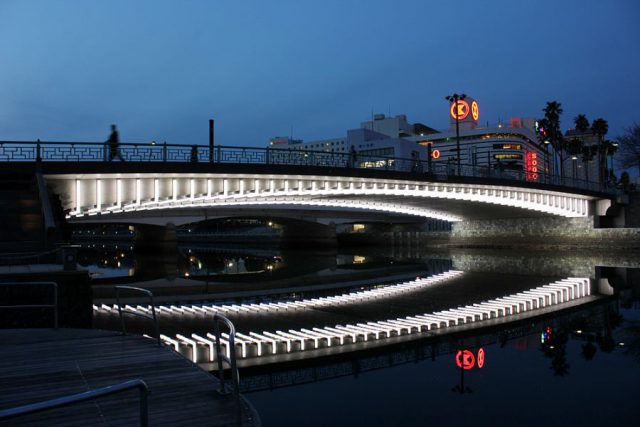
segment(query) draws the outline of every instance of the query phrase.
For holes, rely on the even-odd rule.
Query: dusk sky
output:
[[[208,118],[216,119],[216,143],[224,145],[265,146],[270,138],[279,135],[312,140],[341,136],[375,113],[407,114],[409,120],[445,130],[448,126],[446,95],[461,91],[479,100],[481,124],[507,121],[511,116],[540,117],[546,101],[557,100],[563,105],[562,129],[570,128],[576,115],[583,112],[591,120],[601,116],[609,121],[611,138],[640,119],[640,3],[636,0],[592,1],[317,1],[54,1],[0,1],[0,140],[105,141],[111,123],[118,124],[122,142],[166,141],[171,143],[208,144]]]

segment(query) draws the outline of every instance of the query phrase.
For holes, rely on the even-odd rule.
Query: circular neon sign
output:
[[[471,112],[473,120],[477,121],[479,117],[479,110],[478,103],[475,101],[473,101],[471,105]]]
[[[460,368],[465,369],[463,370],[468,370],[472,369],[475,365],[475,356],[471,351],[467,350],[459,350],[456,355],[456,365]]]
[[[441,157],[441,153],[439,149],[435,149],[431,151],[431,156],[433,159],[437,159]]]
[[[470,111],[470,107],[468,103],[464,100],[459,100],[451,104],[450,110],[450,114],[452,118],[460,120],[464,120],[468,116]]]
[[[458,350],[455,356],[455,362],[457,367],[466,370],[470,370],[477,366],[479,369],[483,368],[485,361],[485,353],[483,348],[478,349],[476,356],[471,350]]]
[[[484,365],[485,354],[483,348],[480,348],[477,353],[477,367],[481,369]]]

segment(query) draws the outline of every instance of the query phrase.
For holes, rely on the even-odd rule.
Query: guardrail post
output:
[[[41,156],[41,152],[40,139],[37,139],[36,152],[36,162],[41,162],[42,160]]]
[[[167,160],[167,146],[166,142],[167,141],[163,142],[163,162],[166,162]]]

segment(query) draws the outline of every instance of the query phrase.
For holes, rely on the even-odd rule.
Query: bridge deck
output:
[[[156,426],[172,425],[209,426],[252,425],[258,422],[242,399],[239,412],[232,397],[222,396],[216,392],[217,380],[170,349],[157,347],[153,341],[134,336],[123,336],[114,332],[95,330],[61,329],[57,331],[48,329],[15,329],[0,331],[0,410],[86,391],[134,379],[143,379],[149,387],[149,425]],[[139,425],[138,391],[132,390],[125,392],[70,406],[12,419],[10,425],[54,425],[58,426],[99,425]]]

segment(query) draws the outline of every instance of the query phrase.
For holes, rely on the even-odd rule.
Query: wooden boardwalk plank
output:
[[[240,412],[230,396],[222,396],[217,393],[218,381],[212,376],[170,349],[157,347],[154,341],[134,336],[123,336],[111,331],[61,329],[56,331],[48,329],[24,329],[20,330],[0,330],[0,410],[86,391],[135,379],[143,379],[149,385],[149,421],[152,426],[176,425],[215,426],[259,425],[259,420],[245,400],[241,399]],[[91,425],[118,426],[138,425],[138,392],[134,390],[92,401],[10,420],[11,426],[34,425],[83,426]]]

